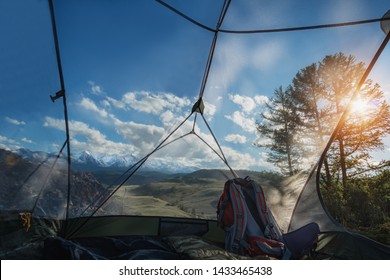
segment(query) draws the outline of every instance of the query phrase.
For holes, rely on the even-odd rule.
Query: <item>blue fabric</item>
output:
[[[314,223],[310,223],[296,230],[283,235],[284,242],[292,254],[293,258],[299,258],[312,248],[318,237],[320,230],[318,224]]]

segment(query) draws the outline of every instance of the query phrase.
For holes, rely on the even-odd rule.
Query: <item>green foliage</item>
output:
[[[390,170],[386,169],[373,176],[368,176],[360,178],[350,178],[347,182],[347,191],[343,190],[343,185],[335,180],[330,187],[326,185],[322,182],[321,187],[321,193],[328,209],[333,217],[349,229],[369,236],[372,238],[390,245]]]

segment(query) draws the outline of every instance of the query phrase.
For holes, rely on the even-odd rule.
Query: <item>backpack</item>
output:
[[[267,205],[265,196],[262,187],[253,180],[248,177],[244,178],[237,178],[229,180],[225,183],[224,189],[217,206],[217,211],[218,223],[225,231],[225,250],[242,255],[256,256],[261,255],[266,255],[282,259],[296,258],[304,254],[311,249],[317,239],[319,228],[316,223],[311,223],[291,233],[283,234],[277,224],[275,219]]]

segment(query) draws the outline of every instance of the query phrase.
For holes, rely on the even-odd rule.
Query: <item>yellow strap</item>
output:
[[[25,213],[20,213],[20,217],[21,217],[23,224],[23,226],[26,230],[27,233],[28,231],[31,226],[31,213],[27,212],[23,212]]]

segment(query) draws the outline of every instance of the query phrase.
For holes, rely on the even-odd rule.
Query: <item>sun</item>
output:
[[[355,114],[362,115],[367,115],[369,112],[371,108],[370,103],[366,100],[360,99],[362,98],[357,98],[351,102],[350,108],[350,112]]]
[[[350,113],[353,118],[357,118],[363,121],[365,121],[369,120],[372,115],[373,109],[374,111],[376,106],[375,106],[372,101],[365,99],[361,98],[357,98],[351,102],[349,110]]]

